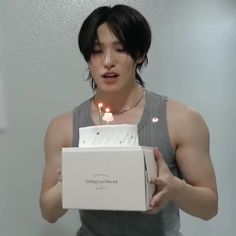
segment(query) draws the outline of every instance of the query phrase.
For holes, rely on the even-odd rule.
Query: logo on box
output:
[[[95,189],[99,190],[103,190],[108,189],[109,186],[118,184],[118,180],[114,178],[109,177],[109,175],[105,174],[94,174],[92,178],[88,178],[84,179],[85,184],[89,184],[93,186],[94,186]]]

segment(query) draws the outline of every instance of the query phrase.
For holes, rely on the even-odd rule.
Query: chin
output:
[[[117,85],[116,85],[112,84],[114,85],[106,85],[98,86],[98,89],[103,92],[117,92],[122,90],[122,87]]]

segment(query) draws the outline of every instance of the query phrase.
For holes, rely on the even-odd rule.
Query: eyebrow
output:
[[[122,46],[124,45],[120,42],[120,41],[116,40],[112,42],[112,45],[117,46],[123,45]],[[97,41],[96,40],[94,46],[103,46],[104,44],[104,43]]]

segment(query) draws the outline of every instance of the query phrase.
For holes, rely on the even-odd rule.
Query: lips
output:
[[[109,80],[112,79],[110,80],[115,79],[119,76],[117,73],[111,72],[107,72],[103,74],[102,77],[104,79]]]

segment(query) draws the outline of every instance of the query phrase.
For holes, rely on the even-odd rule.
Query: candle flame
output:
[[[109,108],[107,108],[106,107],[105,112],[102,118],[106,123],[107,124],[109,124],[110,121],[111,123],[114,119],[113,115],[111,114],[113,113],[111,113]]]
[[[103,105],[104,104],[100,103],[98,105],[99,108],[103,107]]]

